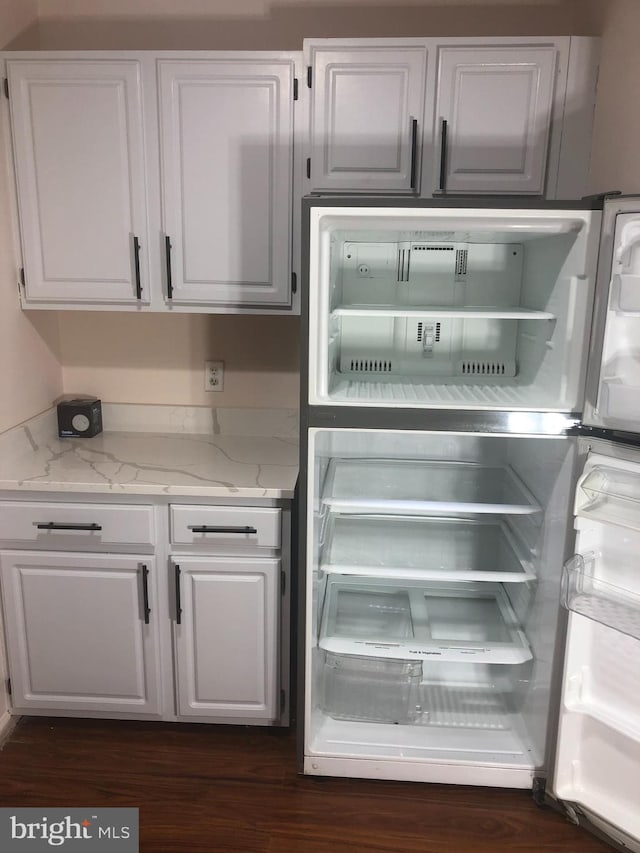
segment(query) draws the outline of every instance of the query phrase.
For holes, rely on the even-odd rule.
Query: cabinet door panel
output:
[[[293,63],[288,61],[256,63],[159,61],[161,112],[162,167],[165,230],[172,243],[172,298],[175,303],[286,305],[290,295],[290,240],[292,177],[292,95]]]
[[[140,282],[143,301],[149,301],[147,214],[142,118],[140,69],[137,62],[42,61],[30,62],[18,60],[7,62],[11,96],[10,103],[27,300],[95,302],[137,302],[134,254],[134,236],[141,242]]]
[[[450,192],[493,192],[542,194],[544,190],[548,142],[555,80],[556,52],[555,47],[515,48],[452,48],[442,48],[439,53],[439,66],[436,133],[442,133],[442,120],[447,121],[446,150],[442,150],[442,137],[435,140],[434,148],[444,159],[444,185],[438,188]],[[440,174],[440,162],[435,173]]]
[[[418,137],[413,135],[413,122],[417,121],[416,134],[422,133],[422,127],[426,58],[426,49],[422,47],[391,48],[372,47],[346,50],[315,49],[314,53],[312,107],[312,138],[311,181],[313,189],[323,190],[416,191],[415,165],[418,155]]]
[[[183,716],[230,717],[273,719],[277,716],[276,694],[278,649],[278,584],[280,561],[264,559],[180,558],[180,574],[182,619],[176,627],[178,696],[178,713]]]
[[[4,552],[0,555],[8,652],[14,704],[17,710],[27,713],[32,708],[63,710],[155,714],[159,712],[157,642],[157,613],[154,562],[126,556]],[[145,624],[143,565],[150,571],[146,579],[149,596],[149,624]]]

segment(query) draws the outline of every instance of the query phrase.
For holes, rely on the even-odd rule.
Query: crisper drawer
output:
[[[15,543],[23,543],[31,548],[40,546],[56,550],[101,550],[105,547],[137,547],[151,548],[155,542],[153,507],[148,505],[91,504],[16,501],[0,503],[0,540]]]
[[[281,540],[280,530],[281,526],[280,509],[273,508],[180,505],[170,505],[171,542],[175,545],[206,545],[208,550],[233,547],[251,547],[279,548]]]

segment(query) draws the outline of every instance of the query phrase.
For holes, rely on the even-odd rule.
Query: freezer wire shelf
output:
[[[579,484],[576,502],[576,511],[577,515],[638,530],[640,530],[640,489],[637,475],[617,468],[597,465],[585,474]]]
[[[577,555],[567,562],[563,570],[562,587],[562,602],[567,609],[635,638],[640,640],[640,595],[613,585],[594,576],[595,558],[593,554]]]
[[[504,522],[490,518],[474,520],[461,518],[454,519],[375,515],[345,515],[329,513],[320,567],[321,571],[330,574],[382,577],[398,580],[525,582],[535,579],[534,567],[531,561],[523,557],[513,534]]]
[[[321,501],[332,510],[343,513],[367,514],[376,513],[410,515],[449,515],[462,513],[487,514],[537,514],[543,512],[538,502],[510,467],[493,467],[461,462],[434,462],[410,459],[387,460],[369,459],[332,459],[329,465]]]
[[[546,311],[516,307],[512,308],[496,306],[458,307],[378,305],[340,305],[330,312],[331,318],[351,317],[374,318],[382,317],[395,318],[420,318],[439,319],[444,318],[473,320],[488,319],[523,320],[551,320],[556,319],[553,313]]]
[[[492,383],[511,383],[507,384],[486,384],[488,376],[477,375],[478,384],[470,384],[468,374],[449,380],[447,384],[430,382],[426,384],[422,378],[379,376],[374,374],[365,380],[337,376],[333,378],[329,398],[334,402],[366,402],[372,405],[434,406],[440,408],[448,406],[467,409],[479,409],[485,407],[505,409],[532,409],[532,397],[527,388],[514,384],[515,379],[507,377],[491,378]],[[554,397],[552,406],[539,404],[540,409],[562,410]]]
[[[522,663],[532,658],[531,649],[501,584],[448,583],[428,584],[408,580],[400,586],[381,579],[370,579],[368,583],[357,577],[328,575],[322,613],[319,646],[324,650],[340,654],[409,661],[414,660],[509,664]]]

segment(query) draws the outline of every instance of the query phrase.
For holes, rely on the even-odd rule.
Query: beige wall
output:
[[[626,193],[640,193],[640,50],[638,46],[640,35],[640,2],[636,0],[609,0],[605,8],[601,62],[595,116],[590,182],[592,192],[620,190]]]
[[[62,374],[57,355],[58,328],[56,315],[28,314],[21,312],[18,299],[16,255],[14,251],[10,202],[10,185],[5,147],[7,114],[3,103],[0,132],[0,365],[0,432],[49,407],[62,390]],[[16,36],[18,32],[32,23],[37,13],[36,0],[1,0],[0,5],[0,42],[6,43]]]
[[[298,334],[299,318],[214,315],[145,315],[69,312],[62,318],[61,348],[65,390],[70,393],[96,393],[103,401],[187,405],[294,407],[298,406]],[[222,392],[204,392],[204,360],[223,360],[225,364],[224,388]]]
[[[456,0],[282,0],[181,0],[180,4],[173,0],[39,0],[40,23],[19,42],[15,47],[102,48],[300,49],[304,37],[443,35],[596,35],[598,18],[591,9],[601,0]]]

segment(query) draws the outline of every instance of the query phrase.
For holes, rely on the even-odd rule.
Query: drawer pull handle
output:
[[[37,523],[36,525],[37,529],[46,530],[68,530],[91,531],[102,531],[102,526],[95,523],[65,523],[47,522],[45,523]]]
[[[233,526],[229,527],[219,526],[197,525],[189,525],[188,529],[194,533],[213,533],[236,534],[256,534],[258,530],[254,527],[248,526]]]
[[[174,564],[175,582],[175,594],[176,616],[176,624],[181,625],[181,618],[182,610],[181,605],[180,582],[180,576],[181,572],[179,564]]]
[[[149,571],[146,565],[141,565],[142,583],[143,601],[144,623],[148,625],[150,621],[149,593],[148,588],[148,579]]]

